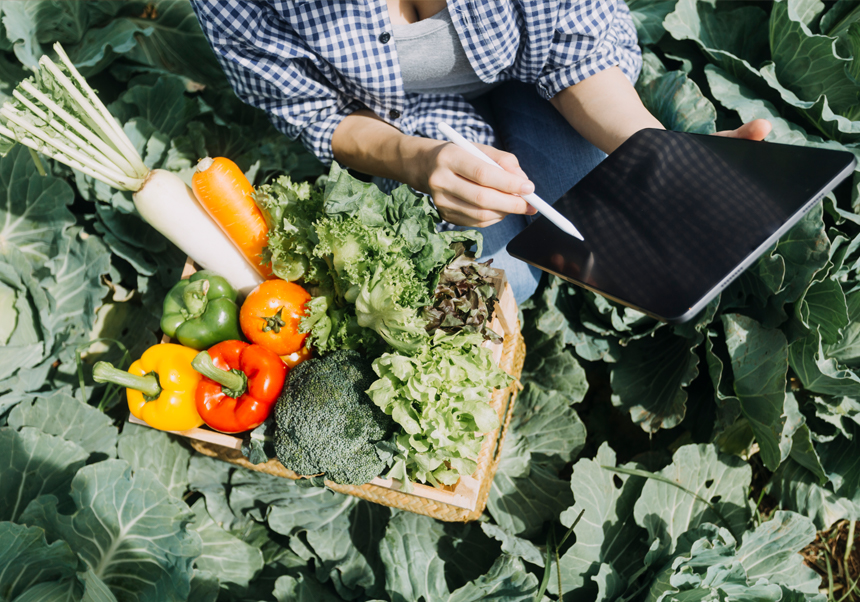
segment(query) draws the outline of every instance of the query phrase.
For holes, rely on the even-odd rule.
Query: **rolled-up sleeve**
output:
[[[636,83],[642,64],[642,60],[634,23],[624,0],[594,0],[587,2],[565,0],[559,9],[555,30],[547,61],[537,81],[538,92],[546,99],[552,98],[560,91],[612,66],[618,66],[632,83]]]
[[[363,106],[359,103],[337,91],[326,79],[315,64],[313,54],[289,26],[272,11],[268,4],[254,1],[213,2],[209,0],[191,0],[202,28],[237,96],[245,102],[267,112],[273,124],[291,139],[298,139],[325,164],[333,160],[331,142],[334,131],[345,117]]]

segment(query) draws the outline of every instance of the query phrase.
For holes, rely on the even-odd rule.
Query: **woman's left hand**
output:
[[[734,130],[726,130],[715,133],[712,135],[760,141],[764,139],[769,134],[772,129],[771,123],[765,119],[755,119]]]

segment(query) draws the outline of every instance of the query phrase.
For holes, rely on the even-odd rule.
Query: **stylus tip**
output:
[[[570,224],[566,224],[563,230],[567,233],[584,242],[584,239],[580,232],[576,228]]]

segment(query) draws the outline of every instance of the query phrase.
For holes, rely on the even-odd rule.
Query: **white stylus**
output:
[[[549,220],[565,232],[581,240],[585,239],[571,222],[540,197],[533,193],[520,196]],[[444,122],[440,122],[436,125],[441,133],[453,143],[478,158],[503,170],[503,168],[471,143],[455,131],[451,126]]]

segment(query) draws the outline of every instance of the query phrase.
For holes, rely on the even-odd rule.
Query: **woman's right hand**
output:
[[[485,227],[499,222],[510,213],[532,215],[536,211],[517,195],[533,193],[534,187],[520,167],[517,158],[512,154],[481,144],[476,145],[504,169],[499,169],[475,157],[454,144],[424,137],[404,134],[367,109],[361,109],[345,117],[335,130],[332,139],[332,153],[339,163],[365,173],[388,178],[411,185],[414,189],[430,194],[442,217],[449,222],[466,227]]]
[[[534,193],[534,185],[519,166],[518,160],[514,155],[486,145],[478,144],[479,148],[504,169],[500,169],[475,157],[453,143],[434,141],[425,151],[421,167],[417,174],[417,190],[430,194],[443,219],[456,225],[471,227],[486,227],[501,221],[508,213],[532,215],[537,211],[517,195]]]

